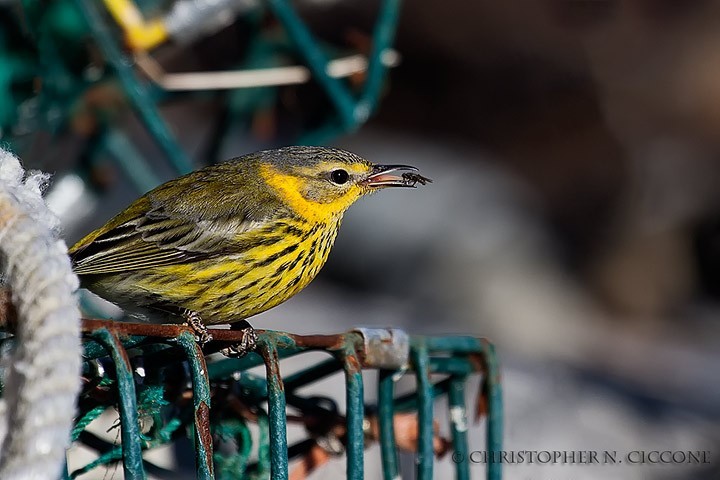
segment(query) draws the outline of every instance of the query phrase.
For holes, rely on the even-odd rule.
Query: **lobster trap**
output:
[[[376,423],[384,479],[400,479],[396,424],[399,415],[417,415],[416,459],[418,480],[433,477],[434,403],[439,397],[447,396],[453,458],[468,459],[468,410],[465,393],[468,377],[482,374],[481,389],[474,414],[486,416],[486,450],[500,451],[502,440],[502,403],[498,365],[492,343],[474,337],[437,337],[415,336],[396,329],[359,329],[337,335],[297,335],[273,331],[259,331],[256,351],[240,359],[226,358],[206,360],[206,355],[241,340],[244,333],[230,330],[213,330],[213,341],[201,350],[189,328],[179,325],[151,325],[83,320],[85,358],[80,408],[72,438],[98,452],[95,460],[67,474],[67,478],[78,478],[98,467],[121,463],[126,479],[143,479],[148,471],[161,478],[175,475],[142,458],[144,453],[188,435],[194,440],[195,472],[198,479],[288,478],[289,460],[308,457],[314,447],[329,450],[327,439],[338,441],[347,457],[347,479],[358,480],[364,478],[364,454],[370,419]],[[301,389],[337,372],[344,372],[346,409],[343,414],[326,398],[299,393]],[[87,431],[85,427],[107,410],[119,409],[120,444],[110,443]],[[312,351],[326,352],[330,358],[283,377],[279,360]],[[287,439],[288,406],[298,411],[309,438],[289,446]],[[378,370],[377,405],[365,404],[362,369]],[[416,378],[416,392],[396,396],[395,383],[406,374]],[[456,479],[470,479],[470,466],[467,461],[455,462]],[[501,479],[501,463],[487,463],[487,479]],[[259,426],[259,437],[254,446],[249,426],[251,422]],[[266,378],[247,371],[263,364]],[[230,439],[234,447],[230,450],[217,447]],[[253,451],[258,459],[250,461]]]
[[[201,350],[187,327],[84,320],[82,387],[72,440],[96,452],[92,461],[65,472],[65,478],[79,478],[102,467],[121,465],[126,479],[172,478],[176,475],[145,458],[150,451],[191,438],[197,479],[289,478],[289,462],[321,449],[347,455],[347,479],[364,479],[364,454],[369,429],[380,446],[383,476],[387,479],[400,478],[396,418],[415,418],[418,431],[411,448],[417,451],[417,478],[431,479],[434,459],[434,401],[446,396],[452,449],[462,458],[468,458],[466,383],[471,376],[483,376],[475,414],[486,415],[487,451],[502,449],[502,402],[497,360],[491,343],[473,337],[429,337],[408,335],[399,330],[361,329],[337,335],[307,336],[259,330],[257,350],[241,359],[205,357],[241,340],[242,332],[213,330],[214,341]],[[321,116],[300,123],[284,141],[299,144],[321,143],[358,128],[377,110],[388,68],[397,63],[397,53],[391,48],[400,10],[400,0],[382,0],[372,34],[353,50],[317,40],[290,1],[281,0],[255,1],[54,0],[26,0],[0,5],[0,137],[26,160],[48,170],[80,170],[89,181],[100,159],[109,158],[140,193],[162,183],[158,170],[183,175],[195,166],[160,110],[165,104],[201,97],[217,97],[223,106],[211,131],[208,145],[198,156],[208,163],[217,162],[223,141],[267,111],[276,109],[289,85],[312,83],[322,94],[321,108],[304,108]],[[200,5],[231,6],[233,18],[242,20],[248,38],[226,72],[167,73],[153,57],[155,50],[173,42],[180,48],[214,27],[202,12],[179,21],[173,6],[191,7]],[[59,165],[37,153],[38,138],[49,135],[53,141],[69,133],[79,144],[70,164]],[[345,412],[328,399],[300,392],[307,386],[338,372],[345,374]],[[118,120],[124,107],[129,107],[162,155],[151,161]],[[328,359],[286,376],[281,373],[280,360],[313,351],[328,353]],[[87,428],[105,412],[118,411],[119,442],[109,442]],[[308,437],[290,446],[287,435],[288,407],[297,410]],[[377,404],[366,404],[362,370],[378,371]],[[414,393],[396,395],[396,383],[409,375],[417,379]],[[470,479],[470,463],[458,462],[455,466],[457,479]],[[486,477],[495,480],[501,476],[500,463],[488,463]],[[265,366],[265,377],[248,370]],[[15,339],[2,340],[9,347]],[[259,432],[255,440],[251,426]]]

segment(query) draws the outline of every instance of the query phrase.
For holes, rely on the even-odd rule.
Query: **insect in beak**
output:
[[[417,183],[424,185],[432,182],[432,180],[419,174],[419,170],[416,167],[404,165],[375,165],[372,170],[371,174],[360,183],[372,188],[397,187],[415,187]]]

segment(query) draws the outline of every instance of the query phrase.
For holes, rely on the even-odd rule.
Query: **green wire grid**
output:
[[[100,84],[112,84],[118,87],[152,139],[161,152],[168,167],[178,176],[193,170],[193,162],[160,112],[160,104],[167,99],[175,100],[203,95],[221,95],[210,90],[198,92],[166,92],[156,85],[142,80],[135,70],[134,59],[122,46],[121,34],[99,0],[22,0],[20,8],[0,12],[0,31],[5,30],[5,35],[0,35],[0,59],[6,59],[0,69],[0,139],[11,142],[21,156],[34,145],[29,134],[45,131],[56,137],[68,130],[77,106],[90,89]],[[249,9],[242,15],[252,36],[246,56],[239,61],[237,69],[286,66],[292,57],[304,62],[329,100],[331,111],[326,112],[324,122],[299,133],[291,142],[302,144],[327,143],[339,135],[355,131],[376,111],[387,69],[381,58],[392,47],[400,12],[401,0],[382,0],[372,36],[365,82],[359,90],[346,80],[331,77],[327,69],[331,48],[314,37],[289,0],[266,0]],[[153,172],[159,161],[149,162],[131,142],[114,119],[118,113],[108,106],[107,111],[97,112],[95,120],[99,126],[81,156],[92,158],[106,154],[142,194],[161,182],[161,177]],[[276,101],[279,89],[274,86],[231,90],[226,94],[231,107],[221,114],[220,126],[207,149],[212,162],[222,142],[232,134],[228,126],[244,124],[259,110]],[[268,31],[263,26],[263,14],[269,10],[282,26],[282,32]],[[102,73],[97,79],[87,73],[89,67],[99,60],[88,55],[89,49],[101,55]],[[139,7],[156,5],[152,0],[136,0]],[[80,69],[78,59],[85,57],[88,65]],[[284,33],[279,42],[277,33]]]
[[[452,447],[458,458],[468,458],[466,384],[471,375],[483,375],[477,413],[486,415],[486,451],[502,450],[502,403],[499,370],[493,346],[485,340],[471,337],[433,337],[408,335],[396,329],[360,329],[337,335],[297,335],[273,331],[258,331],[257,350],[240,359],[224,358],[206,362],[206,355],[241,340],[243,333],[230,330],[213,330],[214,340],[201,350],[188,328],[181,325],[148,325],[84,319],[85,345],[84,387],[79,400],[79,413],[72,439],[96,450],[99,458],[67,474],[67,478],[75,478],[98,467],[122,463],[125,479],[144,479],[148,471],[169,477],[173,474],[143,459],[143,452],[188,437],[193,441],[197,479],[266,478],[287,479],[289,460],[304,455],[318,438],[330,434],[339,422],[346,430],[343,441],[347,458],[347,480],[364,479],[365,434],[362,426],[367,411],[377,412],[383,479],[398,479],[400,473],[393,421],[398,413],[417,412],[419,431],[417,450],[417,479],[433,478],[433,422],[434,400],[447,394]],[[342,416],[327,398],[300,394],[298,390],[339,371],[345,374],[346,411]],[[86,430],[87,426],[107,409],[117,408],[120,444],[109,443]],[[283,378],[279,360],[312,351],[326,352],[331,357]],[[290,446],[287,440],[288,406],[299,411],[307,422],[308,439]],[[370,406],[364,402],[363,369],[378,370],[378,404]],[[402,376],[414,374],[417,381],[416,391],[396,397],[395,384]],[[470,479],[469,462],[456,462],[455,471],[457,479]],[[486,479],[501,479],[501,463],[487,463]],[[261,432],[254,446],[248,423],[257,423]],[[265,365],[265,379],[247,371],[253,367]],[[230,440],[235,449],[214,448]],[[239,411],[253,411],[251,420]],[[251,461],[253,451],[258,459]]]

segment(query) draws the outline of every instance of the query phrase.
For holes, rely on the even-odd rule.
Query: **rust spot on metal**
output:
[[[210,411],[209,407],[205,402],[201,402],[196,409],[195,414],[195,426],[199,440],[202,446],[206,456],[206,461],[212,473],[213,469],[212,448],[212,437],[210,431]]]
[[[475,423],[479,422],[480,418],[487,415],[489,411],[488,386],[486,379],[482,379],[484,380],[480,384],[480,390],[478,394],[475,407],[474,418]]]
[[[358,358],[358,356],[354,353],[349,353],[344,356],[346,371],[351,374],[359,373],[362,369],[362,365]]]
[[[487,355],[492,352],[494,352],[494,347],[492,343],[486,338],[480,338],[483,345],[483,351],[489,353],[482,355],[482,359],[485,373],[488,377],[488,381],[494,384],[501,384],[501,375],[500,370],[496,368],[492,373],[487,364]]]
[[[91,333],[103,327],[123,339],[132,336],[141,336],[168,339],[173,339],[186,332],[194,335],[195,333],[189,326],[182,324],[157,324],[120,322],[111,320],[93,319],[82,319],[82,332]],[[338,352],[346,349],[349,343],[357,344],[361,339],[359,335],[355,334],[311,335],[300,335],[257,329],[256,333],[260,336],[270,336],[279,349],[287,348],[310,349],[321,349]],[[245,333],[240,330],[210,328],[209,331],[214,339],[203,349],[206,354],[219,350],[228,344],[236,344],[243,340]],[[356,344],[358,352],[358,358],[361,358],[362,349],[358,349]]]
[[[479,385],[479,389],[475,404],[474,419],[475,423],[479,422],[480,418],[488,414],[489,409],[488,390],[488,370],[486,360],[483,354],[479,353],[472,353],[468,355],[468,360],[474,370],[482,373],[483,377]],[[488,345],[483,344],[484,350]]]
[[[279,360],[278,353],[276,348],[268,348],[268,346],[264,344],[260,351],[266,365],[268,377],[272,377],[277,381],[280,391],[284,393],[284,383],[282,380],[279,365]]]
[[[116,347],[128,371],[132,372],[132,368],[130,360],[126,350],[118,337],[116,333],[111,331],[110,333],[112,340]]]
[[[486,372],[487,370],[485,360],[482,355],[483,354],[477,353],[470,353],[468,356],[468,361],[474,371],[479,372]]]
[[[209,331],[213,338],[213,342],[217,342],[238,343],[244,339],[245,333],[241,330],[219,329],[214,328],[210,328]],[[258,334],[263,332],[263,330],[255,330]]]
[[[356,356],[360,364],[360,368],[367,366],[366,355],[366,354],[363,348],[362,350],[356,351]],[[375,367],[368,367],[371,368],[377,368]]]
[[[157,324],[120,322],[111,320],[89,319],[82,319],[82,331],[86,333],[91,333],[101,328],[105,328],[114,334],[122,337],[133,336],[148,336],[164,338],[174,338],[185,332],[192,332],[191,328],[184,325],[178,324]]]
[[[475,353],[470,355],[469,358],[474,368],[482,372],[483,378],[480,384],[480,390],[477,398],[474,421],[478,422],[481,417],[489,414],[489,400],[490,386],[499,384],[501,380],[499,376],[499,372],[490,372],[487,360],[487,356],[493,349],[491,342],[486,338],[480,338],[484,353]]]
[[[336,351],[342,349],[345,342],[345,334],[336,334],[334,335],[288,335],[294,340],[297,347],[302,348],[323,348],[332,351]]]

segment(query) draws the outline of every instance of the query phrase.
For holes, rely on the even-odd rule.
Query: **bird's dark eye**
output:
[[[349,180],[349,176],[348,172],[342,169],[338,169],[331,172],[330,177],[332,182],[339,185],[345,184]]]

